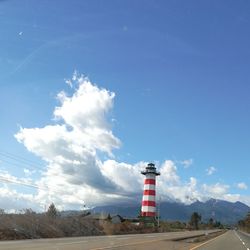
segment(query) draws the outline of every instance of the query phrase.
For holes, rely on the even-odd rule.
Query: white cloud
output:
[[[26,147],[31,152],[44,159],[47,163],[47,170],[43,173],[42,177],[37,183],[40,187],[49,188],[48,192],[39,190],[37,197],[41,200],[57,199],[59,203],[69,204],[72,203],[78,204],[82,204],[83,200],[92,204],[97,204],[101,202],[121,198],[121,194],[126,199],[130,198],[129,194],[139,187],[140,172],[138,166],[141,164],[131,165],[110,160],[103,162],[100,159],[103,153],[113,158],[112,150],[120,147],[120,140],[114,136],[111,130],[110,122],[107,120],[108,114],[113,106],[114,93],[107,90],[99,88],[93,84],[87,79],[74,73],[71,81],[77,82],[78,86],[72,96],[68,96],[65,92],[60,92],[58,95],[61,105],[55,108],[54,115],[59,124],[53,125],[48,125],[42,128],[21,128],[19,132],[15,135],[16,139]],[[133,179],[132,186],[129,180],[129,178]],[[134,178],[137,172],[138,178]],[[124,176],[127,176],[127,183]],[[134,185],[135,189],[131,189]]]
[[[57,97],[61,104],[54,109],[54,118],[53,125],[49,124],[41,128],[21,128],[15,137],[21,143],[31,152],[42,158],[47,164],[46,170],[42,173],[41,178],[34,183],[29,178],[13,180],[17,182],[21,181],[32,185],[38,188],[37,194],[32,196],[19,195],[22,204],[33,202],[34,206],[42,208],[53,201],[60,209],[79,208],[84,204],[91,206],[110,203],[140,201],[142,194],[144,176],[139,172],[146,166],[146,162],[131,164],[116,161],[113,154],[114,149],[118,149],[121,145],[120,140],[113,134],[111,125],[113,118],[109,115],[113,107],[115,94],[105,89],[97,87],[86,78],[74,72],[72,79],[67,83],[74,92],[71,96],[65,92],[60,92]],[[197,179],[192,177],[187,181],[183,181],[179,176],[177,167],[173,161],[167,160],[157,166],[161,174],[157,179],[157,192],[163,200],[177,200],[186,203],[190,203],[198,199],[202,200],[209,196],[217,198],[223,197],[228,198],[228,186],[220,184],[210,185],[200,185]],[[193,162],[192,158],[181,162],[184,167],[189,167]],[[217,170],[211,166],[207,171],[210,175]],[[30,177],[31,172],[25,170],[26,177]],[[16,191],[9,194],[15,198]]]
[[[162,200],[168,200],[177,201],[185,203],[191,203],[196,200],[198,199],[202,199],[202,196],[198,190],[196,178],[192,177],[190,178],[188,182],[183,181],[180,177],[177,172],[177,168],[174,162],[170,160],[166,160],[163,164],[159,166],[159,170],[161,173],[160,177],[158,177],[157,183],[157,187],[159,195],[164,199]]]
[[[146,163],[143,162],[133,165],[128,164],[124,163],[119,163],[113,160],[106,160],[101,167],[102,174],[107,178],[111,180],[116,186],[120,188],[122,194],[123,193],[142,193],[142,189],[143,177],[140,173],[140,169],[141,170],[145,167]]]
[[[174,163],[174,162],[170,160],[166,160],[162,165],[160,168],[161,174],[162,175],[161,180],[166,183],[171,184],[178,184],[180,181],[179,176],[177,174],[177,168]]]
[[[250,196],[243,195],[237,194],[225,194],[223,198],[224,199],[231,202],[235,202],[239,201],[244,203],[248,205],[249,207],[250,205]]]
[[[159,177],[159,182],[158,186],[159,194],[163,199],[164,200],[169,200],[176,201],[184,203],[189,204],[197,200],[202,200],[202,195],[198,190],[197,184],[197,180],[193,177],[192,176],[188,182],[180,182],[173,185],[169,185],[166,181],[165,184]]]
[[[239,189],[246,190],[248,189],[248,186],[243,182],[241,182],[237,184],[237,186]]]
[[[185,168],[189,168],[193,163],[193,158],[192,160],[191,158],[186,160],[180,161],[180,165],[181,163],[184,167]]]
[[[27,177],[27,178],[31,176],[35,173],[36,173],[36,170],[32,169],[32,170],[24,168],[23,170],[24,172],[25,177]]]
[[[44,187],[41,187],[34,182],[31,178],[27,177],[18,178],[15,176],[11,175],[8,171],[4,170],[0,170],[0,181],[4,187],[5,187],[9,186],[6,184],[16,185],[20,185],[31,188],[40,189],[40,188],[42,189]]]
[[[208,197],[217,198],[215,197],[220,198],[221,198],[227,193],[230,186],[228,185],[221,184],[219,183],[215,183],[217,184],[209,185],[204,184],[203,187],[204,192],[206,193]]]
[[[47,161],[47,170],[43,173],[42,178],[36,183],[41,187],[36,198],[39,203],[48,203],[52,201],[60,205],[82,204],[84,200],[87,204],[100,204],[104,202],[136,200],[141,199],[144,177],[140,172],[148,163],[142,162],[133,165],[125,163],[120,163],[112,159],[104,161],[100,160],[100,153],[113,157],[112,150],[119,147],[121,143],[113,134],[110,127],[110,121],[107,120],[108,112],[113,108],[113,101],[115,94],[92,84],[89,80],[81,76],[78,79],[75,72],[70,82],[76,81],[80,86],[75,89],[75,93],[71,96],[64,92],[60,92],[58,95],[61,105],[55,108],[54,112],[54,116],[59,123],[55,125],[48,125],[42,128],[21,128],[19,132],[15,135],[18,141],[24,144],[29,151]],[[197,195],[196,186],[196,180],[192,177],[189,183],[182,184],[177,173],[177,168],[173,161],[168,160],[158,166],[162,176],[158,178],[159,193],[166,199],[177,199],[184,202],[192,200]],[[191,164],[191,159],[182,164],[186,165]]]
[[[25,194],[18,192],[12,188],[8,187],[8,185],[4,185],[3,187],[0,187],[0,208],[4,209],[7,212],[17,212],[26,208],[30,208],[34,210],[38,210],[39,208],[37,205],[33,195],[29,194]]]
[[[217,170],[215,167],[211,166],[207,169],[206,168],[207,175],[211,175],[215,173]]]

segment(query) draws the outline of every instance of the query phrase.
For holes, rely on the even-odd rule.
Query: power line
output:
[[[33,165],[35,164],[33,163],[38,164],[33,161],[30,161],[30,162],[27,160],[23,161],[25,160],[21,159],[21,157],[19,161],[19,156],[14,156],[8,153],[3,153],[1,150],[0,152],[0,160],[5,163],[9,164],[16,167],[24,167],[26,168],[35,170],[36,169],[44,170],[44,168],[41,163],[37,165]],[[16,163],[17,162],[19,163]]]
[[[0,181],[9,183],[21,185],[34,188],[41,190],[45,190],[45,191],[49,189],[46,189],[42,188],[37,185],[30,183],[23,182],[15,180],[12,180],[0,175]]]
[[[5,164],[3,165],[7,165],[13,167],[26,169],[33,170],[38,170],[38,169],[42,171],[46,170],[45,169],[35,166],[26,165],[22,165],[17,163],[14,163],[8,160],[1,158],[1,155],[0,158],[0,164],[1,162]]]
[[[16,155],[12,153],[9,153],[5,151],[0,150],[0,160],[4,163],[10,164],[12,166],[16,167],[20,167],[34,170],[39,169],[44,171],[44,165],[35,161],[31,160],[29,160],[21,156]],[[58,188],[58,186],[49,186],[41,187],[35,184],[21,181],[17,180],[10,179],[4,176],[1,176],[0,174],[0,182],[2,182],[20,185],[37,189],[38,190],[49,191],[49,190],[54,188]],[[34,167],[34,164],[38,164],[36,165]],[[52,191],[56,192],[56,190],[54,190]],[[14,161],[14,165],[13,163],[12,161]]]
[[[4,156],[5,157],[13,159],[18,161],[21,162],[28,164],[32,164],[30,165],[34,164],[38,165],[43,166],[43,164],[33,160],[22,157],[22,156],[11,153],[4,151],[0,150],[0,155]]]
[[[14,184],[20,185],[28,187],[38,189],[36,190],[49,191],[51,190],[49,189],[56,188],[56,186],[45,186],[45,188],[39,186],[31,183],[28,183],[16,180],[12,180],[0,175],[0,182],[2,182]],[[60,191],[56,190],[53,190],[53,192],[52,196],[59,197],[61,197],[61,194],[56,194]]]
[[[33,188],[40,190],[47,191],[49,191],[54,188],[56,188],[59,186],[47,186],[47,185],[44,187],[39,186],[35,184],[21,181],[17,180],[10,179],[4,176],[0,175],[0,182],[4,182],[14,184],[21,185]],[[53,191],[55,191],[54,189]]]

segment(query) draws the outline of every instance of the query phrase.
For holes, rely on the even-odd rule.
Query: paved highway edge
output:
[[[224,235],[227,231],[224,232],[218,236],[216,236],[216,237],[202,243],[194,247],[189,249],[190,250],[194,250],[202,246],[211,242],[220,237]]]
[[[161,239],[154,239],[156,240],[146,241],[142,241],[134,243],[130,243],[119,245],[108,246],[97,248],[93,248],[89,250],[97,250],[110,249],[122,247],[127,246],[137,245],[141,244],[150,243],[161,241],[163,240]],[[179,237],[168,240],[171,241],[179,241],[187,239],[195,238],[198,237],[206,235],[204,234],[206,233],[202,233],[200,234],[194,235],[183,237]],[[223,235],[224,233],[226,233],[221,230],[217,231],[219,232],[223,232],[222,234],[200,245],[195,247],[195,248],[191,248],[190,250],[196,249],[198,247],[199,247]],[[213,234],[214,232],[213,233],[209,233],[209,234]]]

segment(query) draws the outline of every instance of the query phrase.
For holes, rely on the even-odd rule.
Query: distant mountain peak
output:
[[[211,198],[204,202],[198,200],[190,204],[185,204],[178,201],[169,201],[161,202],[160,209],[160,215],[163,220],[170,220],[189,221],[192,213],[197,212],[202,215],[202,220],[205,222],[212,218],[224,224],[233,224],[237,223],[240,219],[244,218],[249,211],[250,207],[245,204],[241,202],[231,202],[223,200]],[[140,211],[140,204],[128,205],[121,205],[117,205],[101,206],[94,208],[93,212],[104,212],[112,214],[118,214],[125,217],[131,217],[135,218],[139,215]]]

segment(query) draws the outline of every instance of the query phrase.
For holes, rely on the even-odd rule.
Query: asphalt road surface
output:
[[[239,231],[230,230],[224,234],[217,237],[207,242],[200,244],[200,246],[196,246],[192,248],[189,249],[191,250],[240,250],[250,250],[250,235],[248,234],[243,233]]]
[[[145,250],[150,249],[154,249],[183,250],[187,250],[195,246],[195,244],[182,242],[171,241],[171,240],[209,233],[216,231],[217,230],[211,230],[207,231],[176,232],[166,233],[144,234],[105,236],[77,237],[71,238],[44,239],[28,240],[8,241],[4,241],[0,242],[0,250],[58,250],[92,250],[115,249],[121,249],[136,250],[141,249]]]

